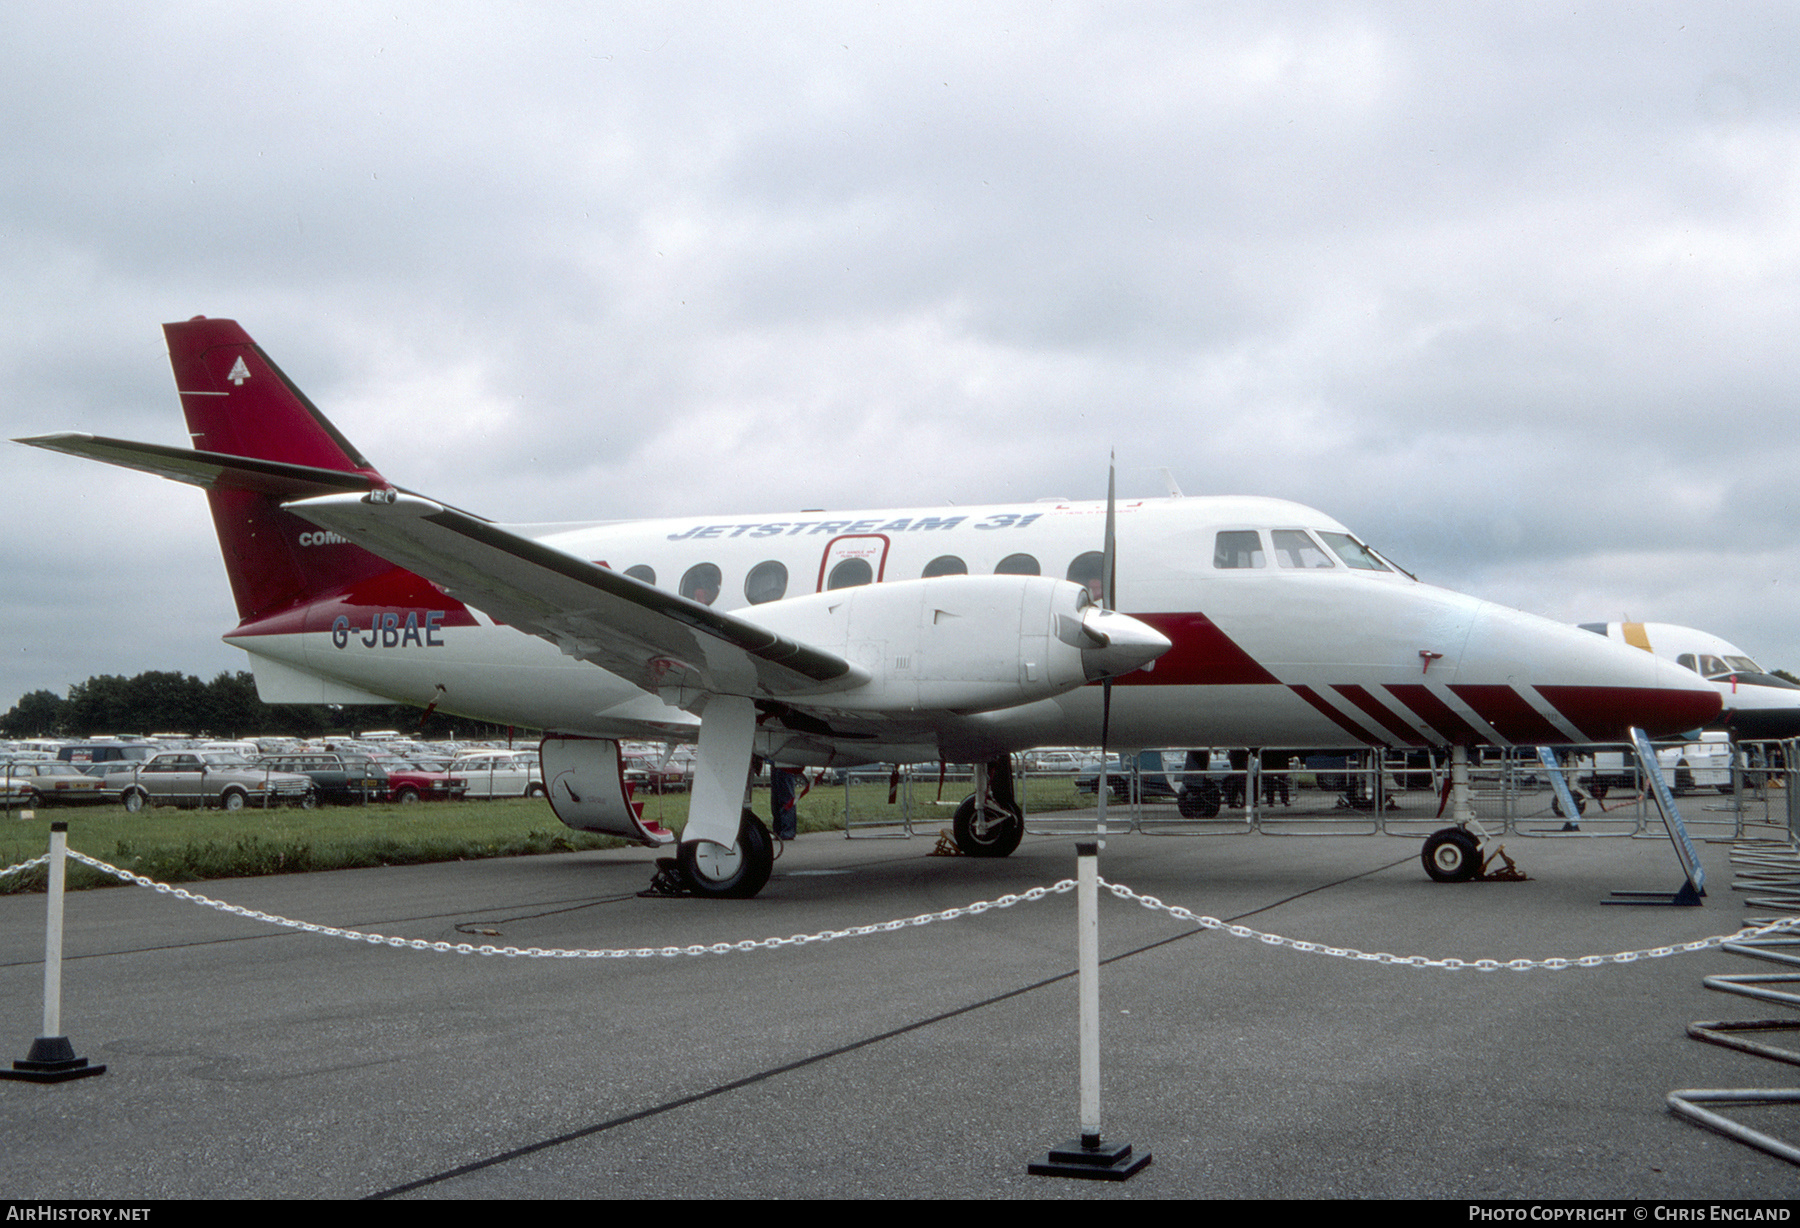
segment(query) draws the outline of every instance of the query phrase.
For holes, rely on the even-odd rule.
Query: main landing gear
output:
[[[1017,803],[1014,790],[1010,756],[1002,756],[987,764],[977,766],[975,774],[976,792],[964,800],[955,811],[952,830],[955,842],[964,855],[975,857],[998,858],[1010,855],[1020,845],[1025,828],[1021,807]]]
[[[774,860],[772,839],[767,828],[756,814],[745,808],[736,843],[729,849],[709,841],[696,841],[680,845],[676,862],[682,887],[694,896],[714,898],[751,898],[759,892],[771,876]]]

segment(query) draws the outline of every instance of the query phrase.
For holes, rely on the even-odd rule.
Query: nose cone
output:
[[[1717,689],[1694,673],[1641,650],[1520,612],[1485,604],[1474,621],[1452,690],[1506,738],[1519,743],[1625,741],[1632,727],[1642,728],[1651,738],[1695,731],[1713,721],[1721,709]]]
[[[1169,650],[1173,642],[1149,625],[1127,615],[1090,605],[1083,613],[1081,622],[1086,644],[1081,653],[1084,672],[1089,681],[1118,676],[1140,668]]]

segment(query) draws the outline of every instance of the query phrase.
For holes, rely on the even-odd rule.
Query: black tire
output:
[[[542,784],[534,782],[528,785],[524,796],[527,798],[542,797],[547,796],[545,788]]]
[[[1482,862],[1479,843],[1473,835],[1460,828],[1445,828],[1435,833],[1426,840],[1421,857],[1425,872],[1436,882],[1459,882],[1471,880],[1479,873]]]
[[[1673,776],[1672,791],[1679,792],[1693,791],[1694,787],[1692,772],[1687,762],[1683,760],[1678,763]]]
[[[1184,818],[1214,818],[1219,813],[1221,797],[1217,785],[1209,781],[1196,786],[1185,787],[1178,794],[1176,800],[1178,811]]]
[[[228,812],[234,812],[243,810],[247,803],[247,797],[241,790],[233,789],[228,789],[221,795],[220,804],[221,809]]]
[[[412,804],[420,801],[420,796],[417,790],[407,785],[396,792],[395,799],[397,804]]]
[[[1000,858],[1010,855],[1019,845],[1024,833],[1024,824],[1021,812],[1000,806],[990,800],[987,822],[977,826],[975,795],[969,795],[958,807],[953,818],[953,831],[955,842],[964,854],[973,857]]]
[[[121,804],[126,811],[134,814],[139,813],[150,808],[150,801],[147,794],[143,790],[136,788],[128,788],[121,794]]]
[[[44,808],[48,805],[44,795],[35,790],[29,790],[25,797],[25,808],[36,810]]]
[[[317,789],[309,789],[302,796],[297,804],[301,809],[310,811],[316,809],[320,803]]]
[[[1586,798],[1577,796],[1573,799],[1578,816],[1586,814]],[[1567,818],[1560,800],[1556,798],[1553,802],[1553,810],[1556,816]]]
[[[680,844],[677,860],[684,884],[693,895],[710,898],[751,898],[758,894],[770,877],[774,861],[772,840],[767,828],[753,812],[747,809],[743,813],[737,842],[729,852],[710,842],[696,841]]]

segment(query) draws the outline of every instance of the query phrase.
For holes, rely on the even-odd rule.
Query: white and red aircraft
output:
[[[1706,678],[1721,695],[1722,710],[1708,728],[1727,730],[1736,741],[1783,740],[1800,737],[1800,686],[1765,670],[1742,649],[1710,633],[1676,624],[1625,622],[1579,624],[1584,629],[1667,659]]]
[[[261,697],[270,702],[403,702],[549,730],[541,753],[552,804],[564,823],[661,846],[675,837],[640,821],[619,775],[619,739],[697,740],[696,778],[677,864],[696,895],[754,895],[767,879],[773,855],[767,830],[744,806],[753,755],[786,765],[948,761],[977,763],[977,793],[957,810],[956,837],[968,853],[1004,857],[1024,830],[1012,797],[1009,754],[1037,746],[1101,743],[1105,698],[1113,744],[1278,747],[1534,745],[1622,740],[1633,725],[1661,735],[1700,728],[1719,712],[1719,692],[1691,671],[1580,630],[1415,581],[1320,511],[1272,498],[1170,498],[1117,504],[1094,503],[796,513],[508,528],[395,486],[357,451],[233,320],[198,318],[164,327],[193,449],[61,433],[19,441],[161,475],[206,489],[241,620],[225,639],[250,653]],[[1436,855],[1455,876],[1479,850],[1459,831]]]

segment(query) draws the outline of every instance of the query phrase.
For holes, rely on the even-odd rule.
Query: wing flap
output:
[[[504,622],[556,643],[562,650],[687,706],[686,693],[797,697],[851,689],[868,681],[868,673],[835,655],[623,575],[430,500],[404,493],[366,498],[339,494],[296,500],[283,505],[293,514],[338,534],[444,588],[446,592]]]

